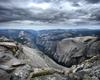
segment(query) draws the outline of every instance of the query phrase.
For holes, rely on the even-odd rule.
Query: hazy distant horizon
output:
[[[25,24],[13,23],[15,24],[3,23],[4,24],[0,23],[0,29],[26,29],[39,30],[52,29],[100,29],[100,26],[98,25],[68,25],[66,24],[67,25],[57,24],[52,25],[38,24]]]

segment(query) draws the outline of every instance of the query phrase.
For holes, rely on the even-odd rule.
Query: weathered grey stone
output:
[[[10,80],[10,74],[9,74],[5,71],[0,69],[0,80]]]
[[[14,71],[12,75],[11,80],[27,80],[30,75],[32,69],[31,66],[27,65],[23,66],[22,66],[18,68]]]

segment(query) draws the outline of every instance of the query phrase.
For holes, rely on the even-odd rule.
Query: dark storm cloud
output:
[[[92,3],[96,3],[100,2],[100,0],[86,0],[87,2]]]
[[[49,23],[82,23],[87,22],[87,23],[96,21],[100,21],[100,11],[99,7],[100,9],[100,4],[99,2],[100,0],[0,0],[0,22],[8,21],[21,20],[21,21],[24,20],[30,20],[34,22],[36,21],[46,23],[44,22]],[[95,3],[96,4],[91,4],[91,3]]]
[[[30,17],[27,15],[30,15],[26,10],[22,9],[10,9],[4,8],[0,8],[1,9],[0,12],[0,21],[2,22],[6,21],[19,20],[20,19],[21,20],[28,19]]]

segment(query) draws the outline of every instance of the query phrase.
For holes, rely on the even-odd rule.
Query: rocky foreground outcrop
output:
[[[30,48],[17,43],[18,42],[6,41],[1,41],[0,44],[0,80],[25,80],[29,77],[30,73],[34,70],[31,68],[44,68],[48,67],[48,66],[44,60],[38,55],[40,54],[37,54],[36,50]]]

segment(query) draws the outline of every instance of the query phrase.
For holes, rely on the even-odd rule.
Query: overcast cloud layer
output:
[[[100,0],[0,0],[0,22],[13,21],[19,21],[17,22],[23,21],[27,22],[31,21],[31,22],[40,24],[44,23],[49,24],[47,23],[52,24],[59,24],[57,23],[62,24],[99,24],[100,22]]]

